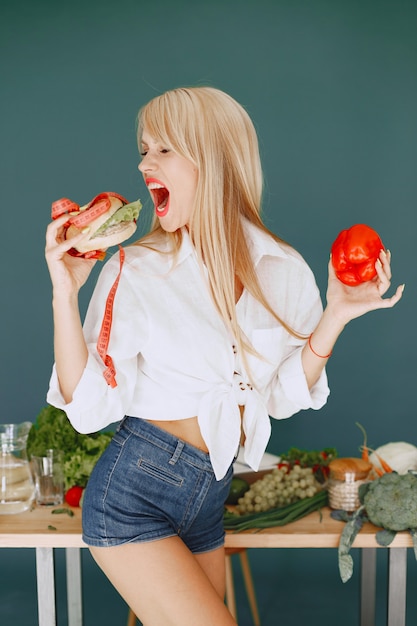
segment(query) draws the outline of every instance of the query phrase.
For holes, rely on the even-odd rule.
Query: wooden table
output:
[[[65,514],[53,514],[49,508],[36,508],[32,511],[16,515],[0,515],[0,547],[35,548],[36,555],[39,626],[56,626],[54,563],[54,548],[65,548],[67,564],[68,626],[82,626],[81,569],[80,548],[87,547],[81,537],[81,509],[71,509],[75,515],[71,517]],[[329,508],[324,508],[321,513],[315,512],[302,519],[282,527],[266,529],[259,532],[249,531],[235,533],[228,531],[226,535],[226,546],[230,548],[337,548],[344,523],[331,519]],[[406,566],[407,548],[413,547],[410,535],[405,532],[398,534],[389,548],[389,570],[387,600],[387,626],[405,626],[406,600]],[[362,549],[361,570],[361,626],[375,626],[376,564],[376,551],[379,547],[375,539],[376,527],[367,523],[356,537],[353,547]]]
[[[66,514],[52,514],[52,509],[48,507],[38,507],[33,510],[16,515],[0,515],[0,548],[36,548],[36,561],[39,626],[56,626],[55,585],[54,556],[54,548],[66,548],[66,564],[68,619],[69,626],[82,626],[81,567],[80,548],[87,547],[81,537],[81,509],[77,508],[65,507],[74,513],[72,517]],[[53,507],[58,509],[62,507]]]

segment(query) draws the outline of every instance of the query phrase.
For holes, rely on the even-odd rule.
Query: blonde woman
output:
[[[55,362],[47,401],[65,410],[74,427],[81,432],[92,432],[119,421],[114,439],[98,463],[88,483],[83,506],[83,536],[99,565],[145,626],[227,626],[235,624],[223,601],[225,588],[223,510],[232,474],[232,465],[241,444],[248,464],[256,471],[270,436],[270,417],[284,419],[302,409],[323,407],[329,393],[324,366],[340,333],[350,320],[374,309],[392,307],[402,298],[402,285],[391,298],[383,298],[391,279],[389,253],[381,252],[375,280],[351,289],[336,280],[330,265],[325,311],[311,269],[296,251],[269,232],[260,219],[262,176],[256,132],[244,108],[222,91],[201,87],[175,89],[155,98],[141,110],[138,118],[139,168],[153,200],[155,215],[152,231],[138,243],[125,247],[126,258],[115,299],[109,351],[116,371],[116,386],[108,385],[103,375],[105,368],[96,348],[107,296],[119,271],[118,253],[103,267],[82,328],[77,297],[95,262],[66,254],[73,243],[62,239],[65,216],[51,223],[47,231],[46,256],[53,286]]]

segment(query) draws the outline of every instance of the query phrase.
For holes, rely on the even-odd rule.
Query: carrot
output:
[[[382,468],[382,470],[373,466],[376,473],[380,476],[385,473],[390,473],[393,471],[389,464],[381,458],[375,450],[373,450],[367,446],[367,434],[365,429],[360,423],[356,422],[356,424],[362,432],[364,437],[364,444],[360,448],[362,451],[362,459],[369,462],[369,454],[370,452],[374,453]]]
[[[381,466],[385,473],[392,473],[393,470],[392,469],[389,464],[385,461],[384,460],[377,452],[373,451]]]
[[[381,477],[385,473],[382,469],[378,468],[375,466],[373,466],[373,471],[378,475],[376,476]]]

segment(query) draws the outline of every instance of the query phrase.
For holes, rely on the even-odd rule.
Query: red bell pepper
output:
[[[355,286],[368,281],[375,277],[376,273],[375,264],[381,252],[384,248],[382,241],[377,232],[370,227],[364,224],[357,224],[349,228],[340,232],[333,244],[331,248],[331,254],[332,262],[337,278],[346,285]]]

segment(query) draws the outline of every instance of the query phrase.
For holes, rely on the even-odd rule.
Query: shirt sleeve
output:
[[[125,262],[113,304],[113,315],[108,353],[112,358],[115,366],[117,386],[113,388],[108,385],[104,377],[105,366],[97,350],[97,341],[102,324],[106,300],[119,271],[118,255],[114,255],[104,267],[100,275],[88,308],[83,328],[88,350],[88,360],[82,376],[74,392],[71,402],[65,403],[60,390],[59,383],[54,365],[47,395],[47,402],[65,411],[74,428],[81,433],[95,432],[111,424],[119,421],[128,413],[134,391],[136,381],[139,355],[148,335],[147,316],[130,281],[131,273]]]
[[[325,369],[321,374],[318,380],[313,387],[309,390],[302,363],[302,350],[307,339],[300,339],[288,333],[283,356],[271,385],[267,406],[270,416],[277,419],[285,419],[302,410],[309,409],[319,409],[324,406],[330,393]],[[287,292],[286,321],[290,327],[306,338],[311,334],[320,320],[323,310],[320,294],[312,272],[306,263],[301,259],[289,277]]]

